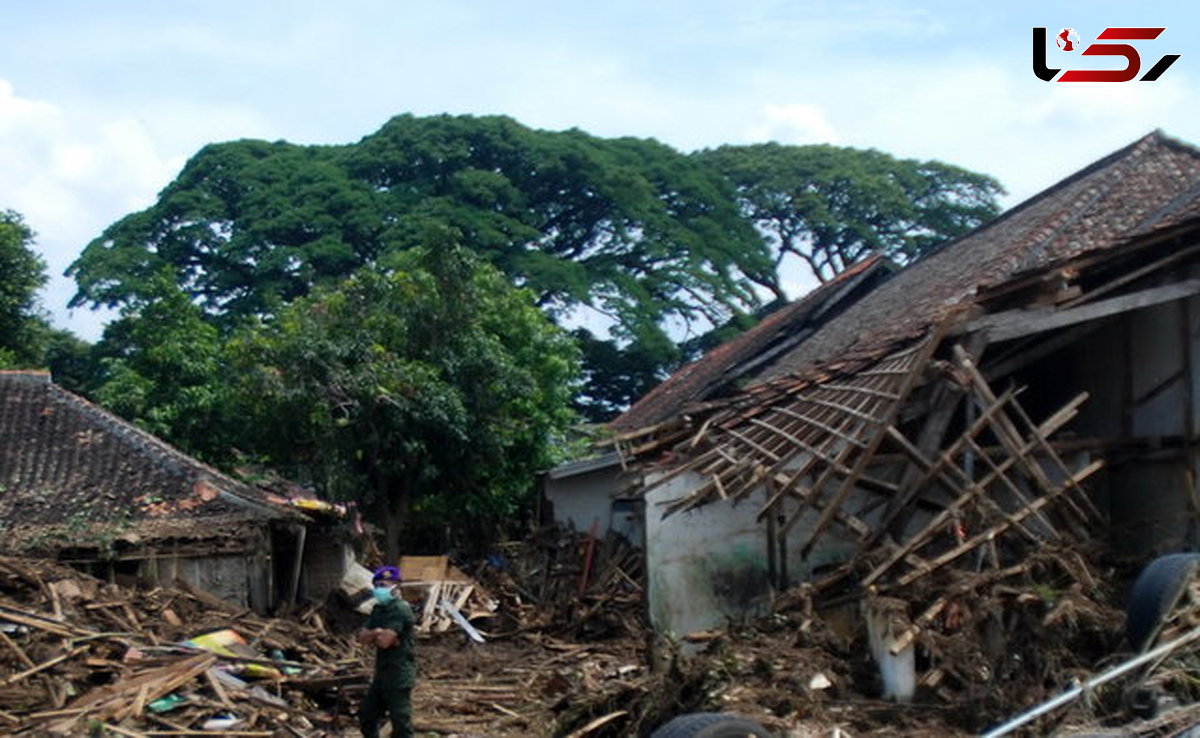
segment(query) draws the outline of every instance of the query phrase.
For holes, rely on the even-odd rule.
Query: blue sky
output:
[[[1185,2],[1155,5],[1107,2],[835,2],[678,0],[589,2],[526,0],[347,0],[343,3],[206,0],[9,3],[0,48],[0,207],[19,210],[34,229],[53,278],[43,300],[56,322],[91,340],[98,336],[106,314],[65,308],[74,284],[60,275],[87,242],[113,221],[148,204],[204,143],[241,138],[283,139],[299,143],[348,143],[370,134],[396,113],[506,114],[539,129],[581,128],[597,135],[655,137],[681,150],[770,140],[877,148],[899,156],[939,159],[994,175],[1010,189],[1009,206],[1156,128],[1200,145],[1200,10]],[[1137,42],[1144,70],[1166,52],[1183,57],[1154,83],[1045,83],[1031,73],[1031,29],[1075,27],[1085,47],[1106,26],[1166,26],[1155,41]],[[1051,66],[1110,69],[1121,61],[1084,58],[1049,48]]]

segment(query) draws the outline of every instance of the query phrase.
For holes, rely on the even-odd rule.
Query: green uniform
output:
[[[359,714],[360,728],[364,738],[376,738],[379,724],[384,714],[390,715],[394,738],[409,738],[413,735],[411,716],[411,693],[416,677],[414,642],[414,617],[411,607],[402,599],[398,597],[386,603],[377,603],[371,612],[365,627],[369,629],[381,628],[395,631],[398,637],[397,645],[389,649],[377,648],[374,677],[363,700]]]

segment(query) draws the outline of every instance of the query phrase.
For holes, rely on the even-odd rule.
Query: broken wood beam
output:
[[[907,350],[908,372],[903,378],[892,402],[881,415],[881,429],[891,425],[899,413],[900,407],[919,381],[925,364],[940,343],[945,331],[945,322],[932,331],[923,341]],[[814,527],[801,551],[802,558],[807,558],[835,516],[836,512],[848,496],[887,434],[878,429],[873,434],[853,467],[853,473],[845,478]]]
[[[935,516],[922,530],[915,534],[886,560],[872,571],[861,583],[864,587],[872,584],[884,573],[907,555],[926,542],[929,537],[970,501],[975,494],[986,494],[986,487],[994,482],[996,475],[1005,471],[1017,462],[1010,456],[998,464],[995,470],[974,483],[958,498],[942,512]],[[1045,421],[1038,427],[1044,432],[1053,432],[1045,429],[1056,429],[1074,417],[1078,406],[1086,398],[1086,394],[1081,394]],[[1033,443],[1028,443],[1027,448],[1032,449]]]
[[[896,583],[895,587],[902,587],[956,559],[999,534],[1012,525],[1008,519],[978,534],[951,550],[929,561],[926,566],[902,576]],[[1059,486],[1043,496],[1033,501],[1012,516],[1018,521],[1036,513],[1065,491],[1072,488],[1074,484],[1086,478],[1104,465],[1102,461],[1095,461],[1072,476],[1071,480]]]

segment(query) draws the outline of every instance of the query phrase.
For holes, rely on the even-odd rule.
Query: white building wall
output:
[[[619,466],[608,466],[590,472],[558,478],[551,476],[545,480],[543,489],[546,501],[552,505],[554,520],[572,527],[579,532],[590,532],[595,523],[597,536],[603,538],[614,525],[612,517],[612,500],[617,489]]]
[[[761,503],[747,500],[737,505],[722,501],[662,518],[664,503],[681,496],[700,484],[698,475],[685,474],[649,491],[646,497],[646,563],[650,620],[656,630],[680,636],[692,632],[726,625],[729,618],[739,619],[765,612],[770,600],[765,528],[755,520]]]

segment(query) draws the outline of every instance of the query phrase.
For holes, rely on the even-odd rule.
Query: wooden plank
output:
[[[859,444],[844,444],[838,455],[833,458],[833,464],[827,461],[817,480],[809,488],[810,494],[799,498],[802,504],[785,522],[780,531],[781,535],[786,535],[802,517],[807,507],[815,505],[820,492],[838,470],[840,468],[848,468],[847,463],[855,453],[865,451],[867,447],[864,442]],[[829,459],[828,455],[823,453],[822,457],[812,456],[808,464],[792,472],[792,481],[786,484],[785,487],[792,487],[797,479],[805,475],[823,459]],[[876,398],[860,397],[864,408],[869,404],[873,411],[880,401]],[[838,437],[830,436],[825,439],[824,446],[829,447],[840,441]],[[854,416],[843,416],[843,423],[848,426]],[[869,429],[863,426],[859,432]]]
[[[0,681],[0,685],[6,685],[15,683],[49,668],[57,664],[70,659],[85,651],[87,647],[77,647],[68,652],[40,663],[21,672],[9,676]]]
[[[1053,489],[1054,485],[1049,479],[1045,471],[1036,459],[1030,459],[1025,440],[1015,424],[1004,412],[994,414],[991,424],[992,429],[1003,447],[1019,461],[1033,479],[1045,490]],[[956,346],[954,352],[960,367],[972,378],[972,389],[987,405],[994,405],[998,398],[976,366],[973,358]],[[1045,439],[1034,429],[1035,446],[1045,444]],[[1027,505],[1028,499],[1018,491],[1016,496]],[[1051,522],[1042,515],[1038,515],[1048,527],[1052,527]],[[1009,405],[1016,406],[1016,402]]]
[[[994,382],[1025,367],[1057,352],[1065,347],[1078,342],[1100,329],[1104,325],[1097,320],[1075,326],[1051,337],[1042,337],[1031,338],[1021,344],[1022,349],[1010,351],[980,367],[989,381]]]
[[[1134,293],[1062,310],[1038,310],[1018,309],[984,316],[965,325],[961,332],[986,331],[989,342],[999,342],[1065,327],[1200,294],[1200,279],[1186,279],[1172,284],[1145,289]]]
[[[591,721],[581,728],[567,735],[565,738],[582,738],[616,719],[629,714],[627,710],[618,710],[607,714]]]
[[[803,557],[807,558],[833,519],[838,509],[851,492],[873,455],[887,435],[877,428],[868,443],[868,447],[864,449],[853,467],[853,473],[845,478],[839,488],[830,501],[801,550]],[[939,345],[944,334],[944,327],[938,327],[921,343],[921,351],[913,351],[909,374],[905,376],[891,406],[886,409],[883,415],[887,422],[881,423],[881,427],[886,427],[892,423],[898,414],[903,401],[917,384],[927,361]]]
[[[926,566],[910,572],[902,577],[896,582],[895,587],[903,587],[969,552],[981,544],[991,540],[1012,525],[1008,519],[978,534],[951,550],[929,561]],[[1036,513],[1065,491],[1075,486],[1104,465],[1102,461],[1095,461],[1075,474],[1068,480],[1014,514],[1014,519],[1021,520]]]
[[[862,587],[868,587],[899,561],[924,543],[929,536],[969,502],[973,495],[984,492],[987,486],[995,481],[995,474],[1002,473],[1015,464],[1017,460],[1010,456],[1000,463],[995,471],[976,482],[948,507],[936,516],[919,532],[913,536],[862,580]],[[1078,406],[1086,396],[1084,392],[1042,423],[1039,429],[1043,434],[1050,434],[1074,417]],[[1026,447],[1031,450],[1034,445],[1031,441]]]
[[[1043,490],[1053,489],[1055,485],[1049,478],[1037,459],[1030,459],[1027,451],[1023,453],[1025,439],[1010,418],[1003,413],[998,413],[992,425],[993,429],[1002,445],[1020,461],[1025,469]],[[973,359],[957,346],[954,350],[960,366],[964,370],[972,377],[972,389],[990,404],[996,402],[996,396],[976,366]],[[1057,464],[1066,477],[1070,479],[1070,473],[1043,436],[1017,403],[1010,403],[1030,427],[1035,447],[1042,447]],[[1053,525],[1045,515],[1039,513],[1038,517],[1049,528],[1053,529]],[[1018,491],[1013,491],[1024,504],[1028,502],[1027,498]],[[1085,400],[1088,394],[1082,393]]]
[[[1018,499],[1024,500],[1025,498],[1012,480],[1000,469],[998,464],[975,443],[974,439],[969,439],[969,445],[978,457],[990,468],[996,479],[1002,482],[1012,495]],[[979,500],[993,512],[1003,518],[1009,520],[1029,541],[1040,544],[1044,543],[1044,539],[1033,531],[1025,527],[1023,523],[1013,518],[1012,514],[1005,510],[989,495],[981,495]],[[1051,538],[1057,540],[1061,539],[1061,535],[1054,526],[1048,529]]]
[[[1014,408],[1020,418],[1031,431],[1031,435],[1047,456],[1053,461],[1064,478],[1070,478],[1071,472],[1046,436],[1031,419],[1022,407],[1018,404]],[[1068,498],[1068,502],[1081,520],[1103,521],[1104,516],[1086,494],[1081,494],[1076,498]],[[1082,402],[1090,396],[1085,392],[1078,396]],[[1082,504],[1087,510],[1081,510],[1077,503]]]
[[[832,383],[821,386],[830,390],[837,390],[867,395],[891,401],[895,401],[900,399],[901,395],[895,393],[874,389],[868,387],[849,384],[835,384]]]
[[[17,644],[2,630],[0,630],[0,641],[15,654],[24,665],[31,668],[35,666],[35,664],[21,647]]]
[[[1172,251],[1169,255],[1125,274],[1105,284],[1091,290],[1065,303],[1060,307],[1069,308],[1086,302],[1090,302],[1096,298],[1137,280],[1172,263],[1185,259],[1200,250],[1200,244],[1195,244],[1191,246]]]

